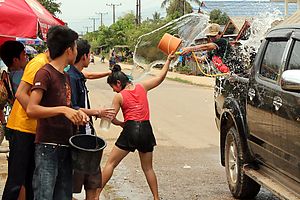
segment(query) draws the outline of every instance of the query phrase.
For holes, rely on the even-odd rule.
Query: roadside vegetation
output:
[[[180,17],[185,14],[193,12],[192,7],[201,7],[203,1],[197,0],[164,0],[161,5],[161,7],[166,9],[167,16],[163,17],[157,12],[153,13],[151,18],[144,19],[139,25],[136,24],[135,13],[131,12],[126,14],[118,19],[115,23],[109,26],[99,26],[96,31],[87,33],[82,37],[87,40],[88,40],[92,47],[92,49],[102,46],[107,50],[117,45],[124,45],[128,46],[129,50],[133,51],[137,40],[140,36],[144,34],[152,31],[162,26],[172,20]],[[60,8],[61,3],[56,3],[56,0],[38,0],[42,5],[54,15],[61,13]],[[229,19],[226,13],[223,13],[219,10],[213,10],[210,17],[211,21],[215,23],[225,24]]]

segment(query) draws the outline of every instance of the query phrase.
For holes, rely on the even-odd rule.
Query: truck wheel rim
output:
[[[233,141],[230,145],[229,152],[228,158],[229,156],[228,162],[230,177],[233,183],[236,183],[237,179],[238,170],[237,157],[237,151],[236,146],[234,142]]]

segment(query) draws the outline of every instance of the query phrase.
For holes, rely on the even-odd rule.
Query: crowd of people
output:
[[[5,127],[5,134],[9,143],[8,174],[2,198],[6,200],[27,199],[50,199],[72,199],[72,194],[81,192],[83,185],[86,192],[86,200],[92,200],[99,199],[101,191],[112,175],[114,169],[128,153],[138,150],[145,175],[154,198],[158,200],[158,189],[156,177],[152,167],[152,153],[156,144],[150,121],[150,114],[147,96],[147,92],[160,84],[165,78],[171,61],[175,56],[170,53],[160,75],[147,81],[137,84],[132,83],[122,71],[120,65],[114,65],[111,71],[105,72],[90,72],[84,71],[93,60],[90,46],[86,40],[78,39],[78,34],[66,26],[52,26],[47,33],[47,50],[35,57],[27,63],[27,59],[24,49],[24,45],[16,41],[8,41],[0,46],[0,56],[8,69],[8,79],[0,79],[6,91],[12,94],[1,97],[6,100],[5,104],[10,103],[12,107],[7,123],[1,111],[1,122]],[[94,174],[78,171],[72,168],[71,150],[69,142],[69,138],[75,134],[82,134],[97,135],[92,127],[92,116],[99,118],[104,117],[110,119],[112,123],[123,128],[122,132],[116,142],[102,173],[101,168]],[[102,78],[108,76],[107,82],[117,94],[112,101],[112,108],[93,108],[90,104],[86,79]],[[114,118],[121,108],[124,120]]]
[[[0,121],[5,127],[6,137],[9,143],[8,174],[2,198],[5,200],[30,199],[44,200],[49,199],[72,199],[72,194],[81,192],[83,185],[86,192],[86,200],[92,200],[99,199],[101,191],[111,177],[115,168],[130,152],[138,151],[143,172],[155,200],[159,199],[157,179],[152,164],[154,147],[156,142],[150,121],[150,113],[147,93],[162,83],[166,76],[170,63],[175,57],[175,51],[169,55],[159,75],[139,83],[133,83],[121,69],[120,65],[115,63],[110,66],[111,70],[106,72],[88,72],[83,70],[95,61],[90,45],[86,40],[78,39],[78,34],[68,27],[62,26],[55,26],[50,28],[47,34],[47,50],[39,54],[27,63],[24,45],[16,41],[8,41],[0,46],[0,56],[8,68],[7,76],[2,76],[0,87],[1,110],[7,102],[13,106],[6,123],[3,112],[0,112]],[[100,167],[94,174],[78,171],[72,168],[71,152],[69,138],[75,134],[97,135],[94,130],[92,117],[100,118],[104,117],[110,119],[114,125],[122,127],[122,131],[116,142],[102,171]],[[182,57],[192,51],[209,51],[206,55],[198,59],[202,61],[216,57],[225,58],[230,50],[230,46],[226,40],[221,37],[220,26],[212,25],[209,29],[208,38],[210,43],[183,48],[181,52]],[[111,108],[92,108],[89,99],[89,93],[85,80],[107,77],[107,82],[117,94],[113,99]],[[118,111],[122,110],[123,116],[122,120],[115,118]],[[8,91],[6,95],[1,93],[4,89]]]

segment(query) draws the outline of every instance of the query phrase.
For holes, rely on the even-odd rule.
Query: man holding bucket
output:
[[[71,153],[69,145],[69,139],[73,134],[73,127],[72,123],[79,125],[87,123],[88,117],[84,112],[77,110],[71,108],[71,93],[69,77],[64,71],[65,66],[69,64],[74,64],[77,53],[76,41],[78,37],[77,33],[67,27],[61,26],[52,26],[47,33],[47,43],[52,61],[37,71],[34,80],[28,105],[26,111],[29,118],[38,118],[38,125],[36,130],[35,147],[35,169],[33,179],[34,199],[39,199],[48,200],[57,199],[72,200],[72,172]]]
[[[213,23],[208,27],[208,31],[206,35],[208,39],[209,43],[205,44],[196,45],[196,46],[182,48],[182,50],[181,54],[184,55],[190,53],[188,52],[197,51],[208,51],[207,55],[201,57],[200,60],[202,62],[206,60],[207,58],[211,60],[215,66],[220,72],[225,73],[229,72],[229,68],[224,64],[228,55],[229,55],[232,49],[229,43],[226,39],[222,38],[222,33],[220,29],[220,25],[215,23]]]
[[[88,93],[88,90],[85,83],[86,79],[82,71],[85,68],[87,68],[90,62],[90,49],[91,47],[86,40],[77,40],[77,56],[74,65],[71,65],[68,71],[70,77],[72,96],[72,105],[74,109],[81,110],[90,116],[100,117],[104,117],[108,118],[113,119],[115,115],[115,112],[113,108],[97,109],[90,109],[90,105]],[[95,200],[97,188],[101,188],[101,171],[99,165],[99,171],[92,174],[88,174],[83,172],[78,171],[74,168],[73,175],[73,193],[80,193],[83,185],[86,191],[86,200]],[[79,126],[79,133],[82,134],[95,135],[95,132],[92,126],[92,122],[83,126]],[[104,76],[109,74],[104,71]]]

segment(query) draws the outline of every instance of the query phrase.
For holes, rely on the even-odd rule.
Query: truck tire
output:
[[[227,180],[229,188],[233,196],[238,199],[255,197],[258,193],[260,189],[260,185],[246,175],[243,170],[243,166],[245,163],[245,154],[242,149],[240,137],[238,133],[234,127],[231,127],[228,132],[226,137],[225,146],[225,167]]]

